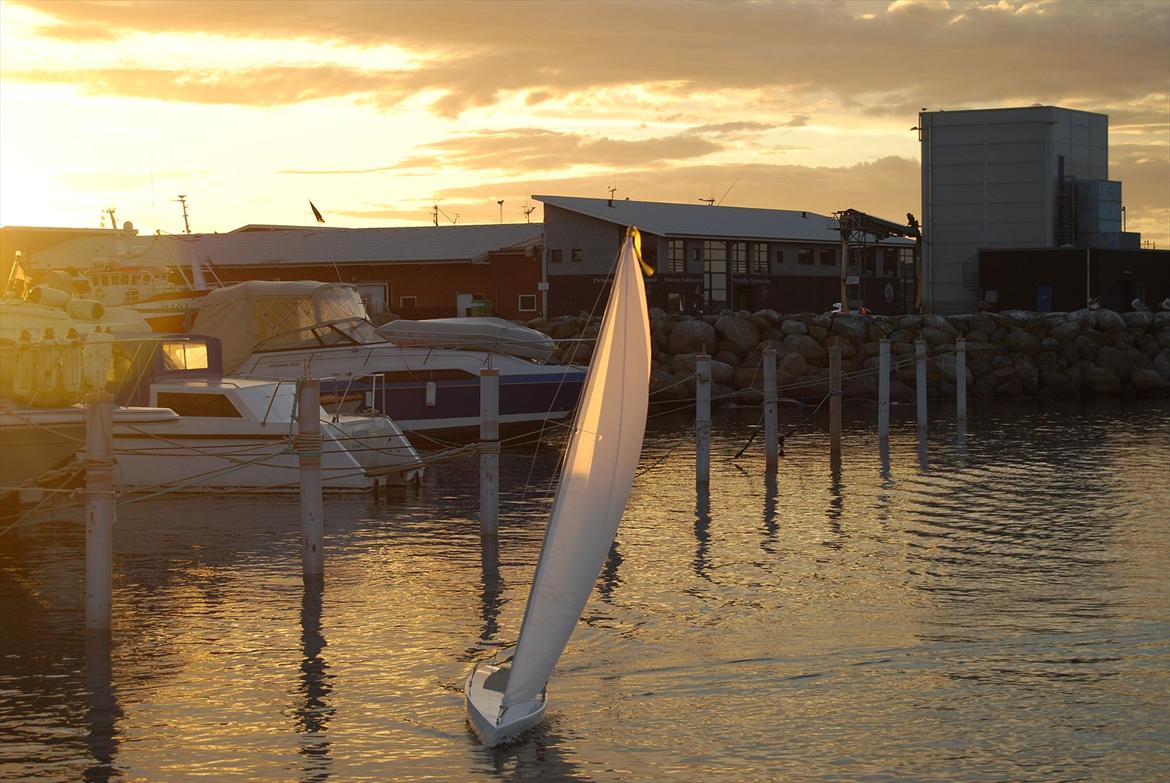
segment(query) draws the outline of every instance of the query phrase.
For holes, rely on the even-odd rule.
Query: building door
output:
[[[1047,313],[1052,312],[1053,304],[1053,286],[1049,285],[1041,285],[1036,287],[1036,312]]]
[[[735,298],[734,305],[736,310],[744,310],[753,311],[757,309],[754,304],[753,286],[748,285],[735,286]]]

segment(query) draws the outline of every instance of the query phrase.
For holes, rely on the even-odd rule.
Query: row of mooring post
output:
[[[114,478],[113,473],[116,461],[113,445],[113,398],[110,394],[94,393],[86,399],[85,519],[86,523],[85,564],[86,627],[90,631],[109,633],[112,627],[113,536],[116,517]],[[298,398],[297,434],[293,450],[299,455],[302,563],[303,578],[306,584],[321,583],[324,574],[322,475],[321,470],[320,385],[315,379],[301,383]]]
[[[696,356],[695,397],[696,484],[699,488],[710,484],[711,397],[711,358],[704,353]],[[777,469],[779,440],[778,431],[777,358],[775,349],[769,346],[762,353],[765,458],[767,471],[773,472]],[[830,453],[838,458],[841,453],[843,384],[840,346],[835,344],[829,350],[828,394]],[[891,343],[888,338],[879,341],[877,391],[878,398],[877,417],[879,441],[883,448],[888,447],[891,404]],[[927,364],[929,357],[926,342],[920,339],[914,342],[917,428],[921,437],[926,432],[928,418],[927,387]],[[955,349],[956,416],[961,423],[967,419],[966,340],[958,338]]]

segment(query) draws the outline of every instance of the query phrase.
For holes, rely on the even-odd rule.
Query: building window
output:
[[[417,308],[417,296],[400,296],[400,308]]]
[[[864,252],[862,260],[862,274],[868,277],[874,276],[876,272],[876,267],[875,256],[882,250],[878,248],[874,248],[869,252]]]
[[[727,243],[722,241],[705,241],[703,250],[704,254],[704,265],[705,285],[708,304],[713,308],[720,308],[727,305]]]
[[[667,297],[667,313],[682,313],[682,294],[678,292],[668,292]]]
[[[532,312],[536,310],[536,296],[533,294],[521,294],[518,298],[518,310],[521,312]]]
[[[836,248],[822,248],[820,251],[820,264],[824,266],[836,266]]]
[[[550,249],[550,263],[558,263],[562,262],[562,250],[558,249]]]
[[[685,244],[683,240],[668,240],[668,270],[666,271],[681,273],[686,271],[686,267]]]
[[[883,250],[882,276],[889,277],[895,277],[897,273],[897,260],[898,250],[893,248]]]
[[[798,264],[803,265],[814,265],[814,250],[810,248],[799,248],[797,254],[798,260]]]
[[[783,264],[784,262],[785,253],[783,249],[777,249],[775,253],[775,262],[778,264]]]
[[[752,247],[751,257],[752,265],[752,272],[756,274],[766,274],[769,272],[768,263],[768,255],[766,243],[755,243]]]
[[[731,271],[736,274],[745,274],[748,272],[747,259],[747,242],[733,242],[729,244],[729,256]]]
[[[571,249],[571,261],[577,263],[583,262],[583,249]]]
[[[703,258],[702,251],[701,247],[693,247],[692,250],[692,260],[697,264],[695,265],[702,263]]]
[[[901,248],[898,252],[901,268],[901,277],[911,279],[915,278],[915,252],[913,248]]]

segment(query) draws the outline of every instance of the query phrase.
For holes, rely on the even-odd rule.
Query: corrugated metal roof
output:
[[[356,228],[347,230],[285,227],[261,230],[254,226],[224,234],[208,234],[170,238],[184,246],[182,250],[172,247],[159,247],[151,250],[171,261],[187,258],[190,251],[218,266],[425,262],[482,260],[491,252],[509,248],[521,248],[541,242],[542,228],[541,224],[506,224],[500,225],[433,226],[390,228]]]
[[[840,242],[838,222],[835,218],[807,211],[715,206],[621,200],[610,202],[606,199],[535,195],[531,197],[546,204],[623,226],[636,226],[642,231],[664,237],[703,237],[773,241],[793,240],[797,241]],[[888,240],[885,244],[913,244],[905,240]]]

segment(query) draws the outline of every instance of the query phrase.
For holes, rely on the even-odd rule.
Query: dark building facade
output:
[[[602,298],[609,272],[628,225],[637,226],[642,233],[643,258],[657,270],[647,282],[648,304],[670,312],[711,312],[770,308],[782,312],[824,312],[841,300],[842,243],[837,219],[805,211],[773,210],[546,196],[533,196],[544,203],[544,256],[550,315],[591,312]],[[847,275],[867,308],[876,313],[912,313],[915,296],[914,243],[896,239],[851,249]]]
[[[1096,299],[1102,307],[1127,312],[1136,298],[1152,309],[1158,309],[1159,304],[1170,295],[1170,251],[1073,248],[1029,248],[1020,249],[981,250],[979,254],[980,286],[986,306],[993,310],[1019,309],[1043,312],[1066,312],[1083,308],[1090,299]]]

